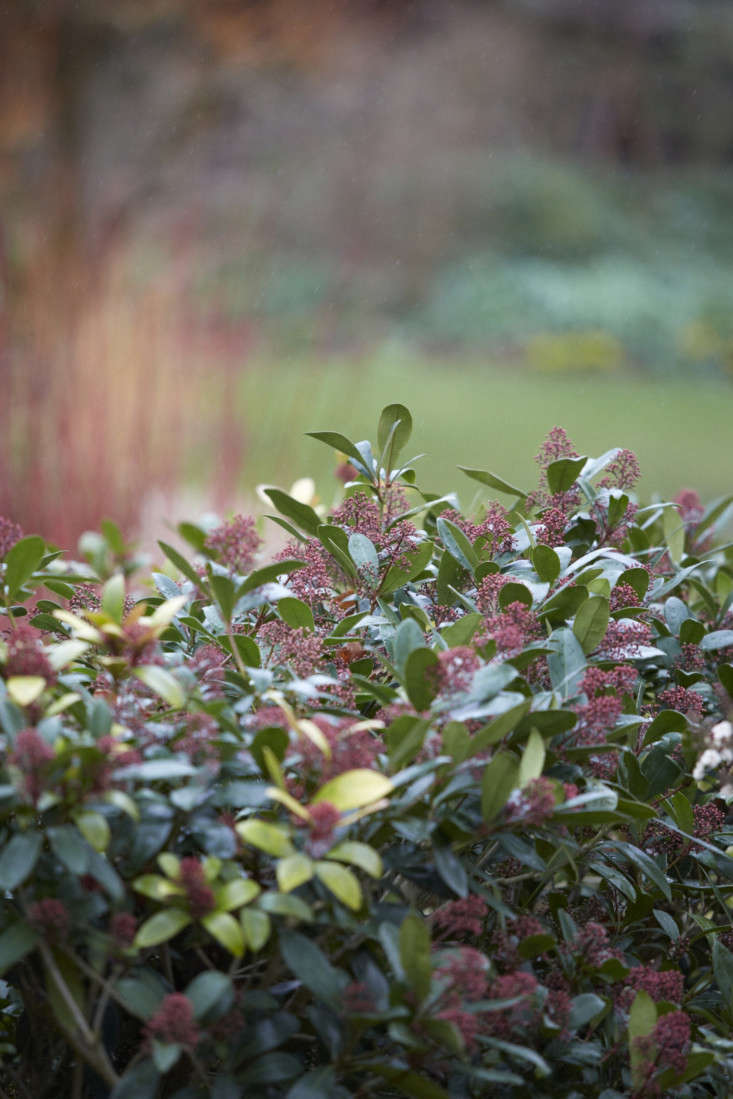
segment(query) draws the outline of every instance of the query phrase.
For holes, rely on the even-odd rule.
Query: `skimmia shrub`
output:
[[[181,524],[189,554],[162,542],[159,569],[145,576],[112,525],[84,544],[88,559],[76,563],[2,520],[0,686],[0,1066],[3,1094],[18,1099],[227,1099],[387,1097],[728,1097],[733,1091],[733,833],[727,809],[733,795],[733,549],[715,539],[732,499],[703,507],[693,494],[642,508],[632,495],[638,464],[628,450],[581,456],[561,429],[554,429],[538,453],[539,483],[527,492],[487,471],[460,467],[478,491],[474,507],[418,488],[413,461],[401,459],[412,428],[408,409],[395,404],[382,411],[375,447],[329,431],[313,436],[339,453],[339,499],[330,511],[263,486],[289,542],[273,561],[263,561],[256,526],[241,515],[213,529]],[[508,503],[479,502],[489,489]]]

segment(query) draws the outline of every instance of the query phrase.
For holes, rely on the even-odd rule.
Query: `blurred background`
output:
[[[582,454],[622,445],[637,450],[643,469],[642,495],[694,486],[706,500],[730,490],[733,465],[733,3],[717,0],[5,0],[0,14],[0,512],[67,547],[105,516],[132,533],[209,508],[255,507],[257,481],[284,485],[312,473],[327,500],[333,490],[336,456],[302,434],[331,427],[363,439],[385,402],[406,402],[416,417],[415,448],[428,452],[419,481],[435,491],[457,487],[454,462],[496,470],[516,483],[530,483],[537,444],[554,423],[565,425]]]

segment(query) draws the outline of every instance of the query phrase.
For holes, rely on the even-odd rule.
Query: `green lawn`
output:
[[[533,457],[543,436],[556,424],[566,427],[579,452],[595,455],[617,444],[636,451],[642,467],[641,497],[673,494],[683,487],[695,487],[706,500],[733,491],[733,385],[680,380],[660,381],[628,375],[549,378],[520,368],[384,356],[361,359],[251,364],[242,380],[243,415],[249,452],[243,487],[249,489],[260,480],[287,486],[298,476],[313,475],[327,495],[336,455],[317,442],[303,437],[307,430],[337,429],[357,440],[374,436],[377,414],[383,405],[397,400],[411,407],[415,424],[410,453],[426,452],[419,466],[419,484],[434,490],[463,489],[464,503],[471,499],[472,483],[454,470],[457,463],[492,470],[527,488],[535,482]]]

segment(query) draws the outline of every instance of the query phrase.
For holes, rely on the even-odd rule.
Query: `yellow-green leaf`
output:
[[[176,895],[182,895],[182,888],[162,876],[154,874],[140,875],[133,882],[133,888],[138,892],[154,900],[162,901]]]
[[[524,749],[519,768],[518,786],[523,787],[529,782],[541,776],[543,770],[545,758],[545,746],[542,736],[536,729],[532,729]]]
[[[254,952],[258,951],[266,944],[271,932],[271,920],[267,914],[255,908],[246,908],[240,914],[240,921],[247,947]]]
[[[247,904],[261,892],[261,887],[251,879],[237,878],[227,882],[216,891],[216,901],[217,909],[224,910],[231,910]]]
[[[294,853],[278,861],[276,871],[278,886],[281,892],[288,893],[310,879],[313,874],[313,865],[311,859],[300,853]]]
[[[316,874],[326,887],[344,904],[353,910],[360,910],[362,903],[362,893],[360,885],[355,875],[345,867],[332,862],[323,861],[316,864]]]
[[[165,669],[156,665],[144,665],[134,669],[134,674],[147,686],[157,694],[173,709],[180,709],[185,701],[185,694],[181,685],[175,677]]]
[[[243,955],[245,947],[243,932],[240,924],[230,913],[215,911],[204,917],[201,922],[207,931],[230,953],[238,958]]]
[[[377,851],[369,845],[355,841],[345,841],[328,850],[327,858],[356,865],[374,878],[380,878],[383,872],[381,859]]]
[[[355,809],[381,799],[392,791],[392,781],[378,772],[367,769],[355,769],[343,773],[330,780],[319,790],[313,800],[314,803],[329,802],[342,811]]]
[[[178,879],[180,875],[180,861],[177,856],[167,852],[159,854],[157,860],[159,865],[165,874],[172,879]]]
[[[144,922],[137,934],[134,941],[134,946],[139,949],[155,946],[171,939],[191,923],[191,916],[182,909],[172,908],[157,913]]]
[[[19,706],[24,707],[30,705],[38,699],[46,687],[46,680],[41,676],[12,676],[7,680],[6,685],[8,695],[13,702]]]
[[[303,807],[286,791],[277,787],[268,787],[267,792],[268,797],[279,802],[284,805],[294,814],[306,821],[310,819],[310,815],[307,810]]]
[[[80,657],[89,647],[88,641],[69,639],[53,646],[48,653],[48,661],[57,672]]]
[[[75,822],[81,833],[93,848],[99,852],[104,852],[109,844],[110,840],[110,830],[107,821],[100,813],[92,811],[83,811],[74,816]]]
[[[292,844],[287,834],[278,826],[256,819],[250,819],[235,825],[236,830],[243,841],[264,851],[276,857],[282,857],[292,853]]]
[[[140,817],[140,813],[137,805],[131,797],[122,791],[116,790],[110,790],[105,793],[104,800],[124,812],[134,820],[138,821]]]

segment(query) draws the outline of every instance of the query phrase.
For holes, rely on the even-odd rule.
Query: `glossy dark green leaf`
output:
[[[294,628],[303,628],[312,632],[315,628],[313,613],[310,607],[300,599],[288,597],[278,600],[278,612],[283,620],[290,626]]]
[[[412,432],[412,418],[408,409],[403,404],[391,404],[382,409],[379,421],[377,437],[377,443],[385,468],[389,470],[392,466],[392,461],[397,458],[408,442]]]
[[[411,651],[406,660],[404,667],[405,686],[409,700],[418,712],[427,711],[438,692],[439,684],[436,673],[439,666],[439,660],[437,654],[431,649],[421,647]]]
[[[42,834],[34,830],[23,832],[17,832],[4,846],[0,854],[0,893],[14,890],[27,879],[32,872],[40,854],[43,840]]]
[[[202,577],[197,573],[193,567],[175,548],[160,540],[158,544],[165,555],[180,572],[198,588],[202,582]]]
[[[356,447],[354,443],[345,436],[337,432],[328,431],[324,432],[306,432],[307,436],[322,442],[350,459],[359,471],[368,473],[369,477],[373,479],[372,471],[367,469],[363,457]]]
[[[505,751],[501,751],[496,753],[484,770],[482,781],[481,807],[483,819],[487,821],[493,820],[504,806],[511,793],[518,784],[519,772],[519,762],[513,754]]]
[[[437,521],[437,530],[443,544],[448,552],[461,567],[472,573],[480,561],[469,539],[457,525],[441,516]]]
[[[280,944],[284,960],[295,976],[318,998],[328,1003],[337,1004],[348,980],[345,974],[333,966],[318,945],[306,936],[292,930],[281,930],[280,935]]]
[[[296,559],[286,559],[263,567],[252,572],[238,587],[236,593],[236,600],[253,590],[265,584],[275,581],[278,577],[289,574],[305,566],[306,562]]]
[[[491,488],[493,488],[501,492],[522,499],[526,499],[527,493],[494,474],[490,472],[459,465],[457,468],[463,472],[472,479]]]
[[[301,529],[311,536],[316,536],[322,521],[312,507],[295,499],[287,493],[279,489],[266,487],[262,490],[268,497],[279,512]]]
[[[0,935],[0,976],[24,958],[36,946],[38,938],[35,932],[26,924],[19,921],[6,928]]]
[[[552,584],[560,574],[562,566],[559,558],[556,552],[550,547],[543,544],[539,544],[531,551],[530,557],[534,568],[541,580]]]
[[[4,581],[8,594],[8,599],[12,601],[24,585],[38,568],[44,556],[45,546],[43,539],[36,535],[29,535],[16,542],[7,552],[5,556],[5,572]]]
[[[573,625],[573,632],[580,643],[584,653],[589,654],[599,645],[605,635],[610,617],[609,600],[600,596],[592,596],[578,607]]]
[[[587,461],[587,457],[561,458],[550,463],[546,472],[546,477],[549,490],[553,494],[567,492],[575,483]]]
[[[407,982],[418,1003],[422,1002],[430,991],[432,968],[430,933],[425,922],[417,914],[409,914],[402,922],[399,933],[399,949],[401,965]]]

